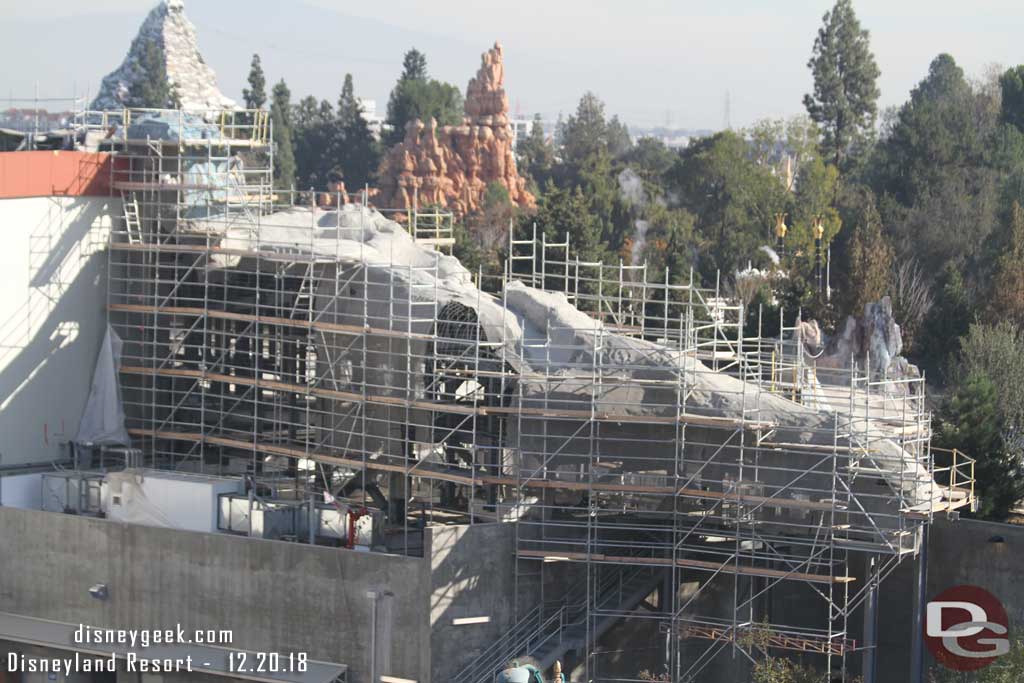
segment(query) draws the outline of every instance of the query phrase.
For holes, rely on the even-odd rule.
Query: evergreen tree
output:
[[[350,191],[355,191],[372,181],[379,162],[379,149],[363,116],[361,104],[354,94],[354,86],[351,74],[346,74],[338,105],[337,116],[341,142],[340,157],[343,174]]]
[[[148,40],[145,44],[139,62],[141,76],[135,79],[130,88],[128,98],[129,106],[144,108],[177,108],[181,106],[177,91],[169,79],[166,69],[166,62],[163,48],[154,40]]]
[[[575,114],[568,117],[565,122],[562,137],[562,155],[565,163],[571,167],[579,167],[589,158],[602,151],[608,151],[608,125],[605,119],[604,104],[595,93],[588,91],[581,97]]]
[[[607,255],[617,252],[626,239],[633,231],[633,223],[612,168],[611,158],[606,148],[602,148],[583,160],[582,164],[576,171],[577,182],[576,187],[585,196],[587,207],[597,236],[590,241],[578,243],[575,248],[579,251],[581,259],[589,261],[603,260]]]
[[[354,85],[351,73],[346,73],[344,78],[342,90],[337,105],[337,111],[338,119],[343,127],[352,124],[356,118],[361,118],[361,107],[359,102],[354,93]]]
[[[1000,419],[1004,428],[1012,434],[1020,434],[1024,426],[1024,335],[1017,326],[1007,321],[1002,321],[991,325],[975,323],[971,325],[967,333],[959,339],[959,349],[955,367],[951,375],[954,383],[961,384],[973,375],[984,375],[991,380],[995,388]]]
[[[1000,79],[1001,93],[1001,117],[1003,122],[1015,126],[1019,131],[1024,131],[1024,65],[1020,65],[1006,71]]]
[[[568,233],[571,251],[579,256],[580,260],[590,262],[603,260],[606,253],[601,240],[601,226],[595,217],[581,188],[562,189],[549,182],[541,195],[536,215],[523,219],[528,223],[535,222],[547,237],[549,241],[561,241]]]
[[[274,174],[275,186],[280,189],[289,190],[293,188],[295,183],[295,160],[292,135],[290,92],[283,78],[273,87],[272,94],[271,115],[275,145],[275,163]]]
[[[666,173],[670,170],[679,156],[659,139],[652,137],[641,137],[620,160],[632,169],[646,182],[659,189],[663,187]]]
[[[401,80],[419,80],[426,81],[428,78],[427,65],[426,56],[415,48],[411,48],[404,56],[403,61],[403,71],[401,76]]]
[[[386,120],[388,128],[384,135],[387,145],[394,145],[404,139],[406,123],[416,119],[426,122],[433,117],[440,125],[456,125],[462,121],[463,111],[463,101],[461,91],[457,86],[428,78],[425,55],[414,48],[407,52],[403,61],[403,71],[389,97]]]
[[[869,205],[856,226],[849,245],[849,264],[848,268],[849,286],[847,293],[848,309],[855,314],[862,314],[865,304],[877,301],[886,295],[892,266],[893,251],[882,232],[880,216],[874,206]]]
[[[293,129],[297,183],[301,189],[311,189],[321,190],[327,185],[329,173],[341,171],[340,159],[344,143],[333,106],[326,100],[318,102],[314,96],[307,96],[293,109]]]
[[[264,73],[261,66],[261,61],[258,54],[254,54],[252,58],[250,71],[248,77],[249,88],[243,90],[243,96],[246,109],[262,109],[265,104],[267,99],[265,89],[266,83]]]
[[[880,92],[876,82],[880,73],[870,48],[868,31],[862,28],[854,12],[851,0],[837,0],[833,8],[824,15],[822,27],[818,33],[808,65],[814,76],[814,92],[804,96],[804,104],[813,120],[820,125],[824,133],[823,148],[835,165],[845,169],[849,160],[872,134],[877,114],[877,102]]]
[[[991,317],[996,320],[1007,320],[1024,327],[1024,209],[1016,200],[1012,207],[1007,243],[998,256],[996,263],[996,271],[992,281],[989,303]]]
[[[536,114],[531,125],[529,136],[517,144],[518,168],[519,172],[524,175],[533,183],[535,194],[551,178],[555,161],[554,149],[546,138],[540,114]]]
[[[690,268],[693,264],[693,257],[698,244],[694,231],[694,216],[684,209],[669,209],[660,202],[651,202],[644,208],[643,217],[639,221],[646,225],[645,242],[637,260],[648,262],[648,280],[656,282],[664,282],[666,270],[669,274],[670,282],[674,284],[682,284],[688,281]],[[629,254],[623,254],[623,262],[630,263],[634,254],[631,248]]]
[[[618,116],[614,115],[608,123],[607,130],[607,141],[609,151],[613,158],[617,159],[627,152],[632,146],[632,140],[627,126],[619,120]]]
[[[1024,467],[1022,467],[1020,450],[1006,440],[1006,426],[1000,416],[1000,398],[995,384],[989,376],[983,373],[976,373],[966,377],[940,411],[936,440],[942,448],[955,448],[976,460],[974,472],[980,502],[979,517],[1001,520],[1006,519],[1010,510],[1024,495]]]
[[[912,90],[909,101],[901,106],[889,133],[879,147],[875,182],[878,188],[891,195],[904,206],[912,206],[932,188],[940,185],[950,168],[975,162],[983,154],[984,132],[975,125],[973,94],[962,70],[949,54],[940,54],[930,63],[928,75]]]
[[[879,206],[886,225],[902,258],[916,258],[928,273],[938,274],[949,260],[963,265],[979,254],[979,249],[998,224],[998,196],[1002,173],[991,164],[991,147],[997,125],[998,111],[986,103],[987,95],[975,92],[952,57],[942,53],[931,62],[928,75],[913,90],[909,101],[901,107],[886,138],[879,144],[872,167],[872,184],[879,197],[887,197]]]
[[[947,362],[957,348],[960,338],[967,333],[974,318],[975,307],[971,299],[960,268],[952,263],[947,263],[936,284],[934,303],[925,319],[920,340],[921,361],[925,368],[935,371],[941,376],[947,369]]]
[[[776,239],[771,230],[774,225],[774,213],[784,210],[790,197],[771,169],[757,163],[751,158],[750,147],[745,139],[734,131],[724,131],[713,136],[694,141],[681,154],[677,162],[668,174],[667,192],[677,197],[678,203],[696,217],[698,233],[709,247],[698,263],[701,276],[713,283],[717,271],[730,273],[746,266],[749,261],[756,260],[762,246],[775,244]]]

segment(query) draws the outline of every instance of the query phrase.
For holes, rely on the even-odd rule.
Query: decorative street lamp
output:
[[[786,213],[780,213],[775,213],[775,218],[776,222],[775,227],[775,233],[777,240],[777,249],[780,256],[784,255],[784,241],[788,228],[785,223]]]
[[[813,218],[812,229],[815,240],[815,266],[817,287],[819,294],[822,290],[822,243],[824,231],[823,218],[822,214],[818,214]]]

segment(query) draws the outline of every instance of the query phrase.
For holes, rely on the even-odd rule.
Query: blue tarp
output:
[[[227,140],[217,125],[204,120],[201,115],[174,111],[155,111],[151,112],[134,112],[127,131],[127,138],[160,140],[178,142],[186,140],[209,140],[216,142]]]

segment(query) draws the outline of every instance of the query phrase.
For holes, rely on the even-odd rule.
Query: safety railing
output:
[[[942,454],[948,458],[949,464],[934,467],[935,480],[944,492],[949,509],[958,508],[968,506],[972,511],[976,508],[975,485],[975,472],[976,460],[968,456],[957,449],[938,448],[933,446],[931,452]]]

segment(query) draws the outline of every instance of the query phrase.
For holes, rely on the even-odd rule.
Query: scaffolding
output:
[[[600,642],[617,623],[634,622],[658,638],[663,670],[673,681],[691,681],[721,653],[751,661],[770,649],[819,655],[830,674],[847,675],[849,656],[860,649],[848,620],[902,559],[917,552],[922,528],[934,515],[973,505],[973,461],[954,451],[936,468],[922,378],[881,374],[857,359],[825,369],[808,349],[800,322],[763,336],[765,322],[714,288],[637,265],[582,262],[573,256],[569,238],[551,243],[543,232],[509,235],[507,267],[495,281],[467,272],[437,249],[450,245],[451,216],[435,209],[404,216],[411,242],[371,240],[389,212],[369,209],[369,191],[325,201],[272,186],[272,132],[263,112],[195,113],[139,111],[102,123],[116,156],[111,183],[123,198],[124,218],[111,233],[108,308],[111,325],[124,342],[120,373],[129,434],[153,467],[241,475],[286,486],[298,500],[327,494],[385,510],[389,550],[422,553],[422,529],[431,524],[495,521],[515,524],[517,609],[514,624],[456,678],[463,683],[490,680],[513,657],[530,656],[546,665],[574,650],[589,680],[640,680],[639,674],[609,673],[613,656]],[[780,622],[782,593],[809,605],[799,624]]]

